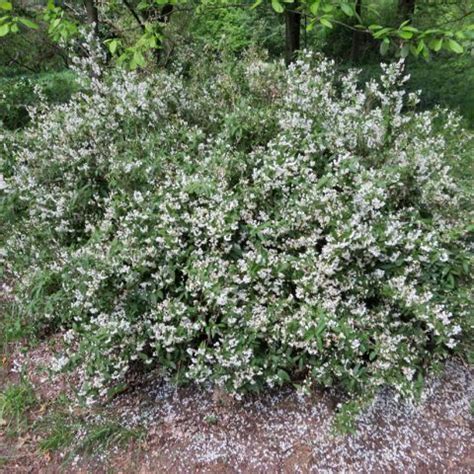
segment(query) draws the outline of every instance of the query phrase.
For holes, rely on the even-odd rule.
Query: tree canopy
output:
[[[228,11],[232,10],[261,11],[268,7],[285,19],[285,46],[287,62],[291,62],[301,45],[301,33],[316,29],[331,30],[338,26],[353,32],[352,56],[356,56],[361,38],[367,37],[377,41],[380,54],[385,55],[390,51],[402,57],[410,55],[429,59],[431,55],[444,51],[456,54],[462,54],[471,49],[474,36],[474,25],[471,21],[474,11],[471,0],[462,0],[454,4],[435,0],[400,0],[396,2],[385,0],[374,1],[360,0],[266,0],[235,2],[228,0],[85,0],[81,2],[59,2],[50,0],[44,5],[31,2],[14,2],[1,0],[0,37],[15,34],[21,34],[27,29],[45,28],[53,42],[66,42],[79,34],[82,25],[89,24],[95,36],[106,46],[111,57],[132,69],[143,66],[152,58],[158,59],[167,35],[167,27],[175,15],[203,14],[220,10]],[[391,19],[384,18],[380,11],[392,10]]]

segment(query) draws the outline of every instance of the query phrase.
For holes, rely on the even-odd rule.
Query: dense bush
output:
[[[5,223],[3,263],[16,278],[17,306],[42,328],[67,328],[65,339],[71,348],[59,365],[79,366],[83,394],[106,393],[109,388],[123,382],[131,369],[158,366],[178,380],[211,381],[232,391],[254,390],[290,381],[343,387],[348,393],[369,395],[381,384],[389,384],[408,394],[427,370],[454,350],[467,327],[468,273],[467,219],[461,210],[464,196],[452,177],[451,168],[458,166],[466,137],[454,115],[411,110],[416,98],[401,91],[401,64],[387,66],[379,84],[373,81],[360,89],[353,71],[338,80],[331,61],[307,57],[288,69],[250,57],[235,65],[206,64],[184,78],[178,72],[143,76],[116,72],[93,79],[67,104],[40,108],[23,134],[3,134],[1,216]]]

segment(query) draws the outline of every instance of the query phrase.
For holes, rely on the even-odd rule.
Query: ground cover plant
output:
[[[403,62],[384,67],[381,79],[360,87],[356,71],[337,77],[332,61],[307,54],[287,69],[280,63],[270,63],[252,54],[238,63],[198,60],[174,64],[174,70],[146,75],[100,69],[98,58],[81,60],[82,87],[67,104],[40,104],[33,112],[30,125],[19,133],[2,132],[1,168],[2,264],[15,281],[16,310],[42,333],[64,329],[67,349],[57,360],[56,369],[77,370],[81,382],[80,395],[91,401],[122,389],[130,373],[160,366],[163,375],[179,382],[211,383],[237,394],[291,382],[303,388],[316,385],[342,388],[351,400],[369,400],[381,385],[390,385],[406,396],[419,388],[427,371],[453,353],[462,338],[469,338],[469,231],[465,189],[457,184],[452,170],[458,168],[469,138],[455,114],[439,111],[416,112],[417,95],[403,93]]]

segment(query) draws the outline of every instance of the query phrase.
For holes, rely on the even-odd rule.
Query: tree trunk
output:
[[[360,51],[364,35],[361,31],[353,31],[352,38],[352,44],[350,56],[350,60],[353,64],[359,59]],[[355,5],[355,9],[360,18],[361,17],[362,11],[362,0],[356,0]]]
[[[285,26],[286,48],[286,64],[288,65],[295,60],[297,51],[300,49],[300,41],[301,19],[302,18],[301,14],[297,9],[299,6],[299,2],[295,1],[291,6],[291,8],[285,11]]]
[[[156,5],[154,5],[150,8],[144,11],[143,14],[146,21],[157,22],[162,26],[170,22],[171,16],[174,10],[174,5],[170,3],[165,3],[161,9]],[[162,54],[163,50],[164,42],[162,42],[161,47],[157,48],[154,53],[157,65],[159,65],[162,58]]]
[[[94,0],[85,0],[85,5],[87,16],[87,20],[89,24],[93,25],[93,29],[95,36],[98,36],[99,32],[99,23],[98,10]]]
[[[163,25],[169,23],[171,16],[173,12],[174,8],[173,4],[168,3],[163,6],[159,12],[157,20]],[[156,49],[155,54],[157,64],[159,65],[162,59],[163,53],[163,49],[165,45],[164,41],[161,42],[161,47]]]
[[[410,19],[414,14],[416,5],[416,0],[399,0],[398,10],[401,17],[404,20]]]

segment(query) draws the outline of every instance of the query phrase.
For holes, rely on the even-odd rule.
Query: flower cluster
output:
[[[153,74],[146,77],[127,72],[98,73],[87,79],[69,103],[36,110],[30,127],[21,135],[2,135],[1,213],[6,223],[2,261],[17,278],[17,305],[39,325],[64,329],[69,352],[59,365],[80,367],[83,394],[105,394],[113,386],[123,383],[131,370],[157,366],[178,381],[210,382],[236,393],[288,382],[343,387],[349,394],[367,393],[386,383],[407,394],[429,367],[446,357],[462,337],[467,324],[469,258],[462,207],[463,193],[453,177],[465,136],[454,114],[415,111],[416,97],[403,94],[402,63],[386,66],[380,80],[361,87],[354,71],[338,79],[333,62],[308,55],[286,69],[282,65],[247,59],[233,68],[214,62],[206,78],[188,71]]]

